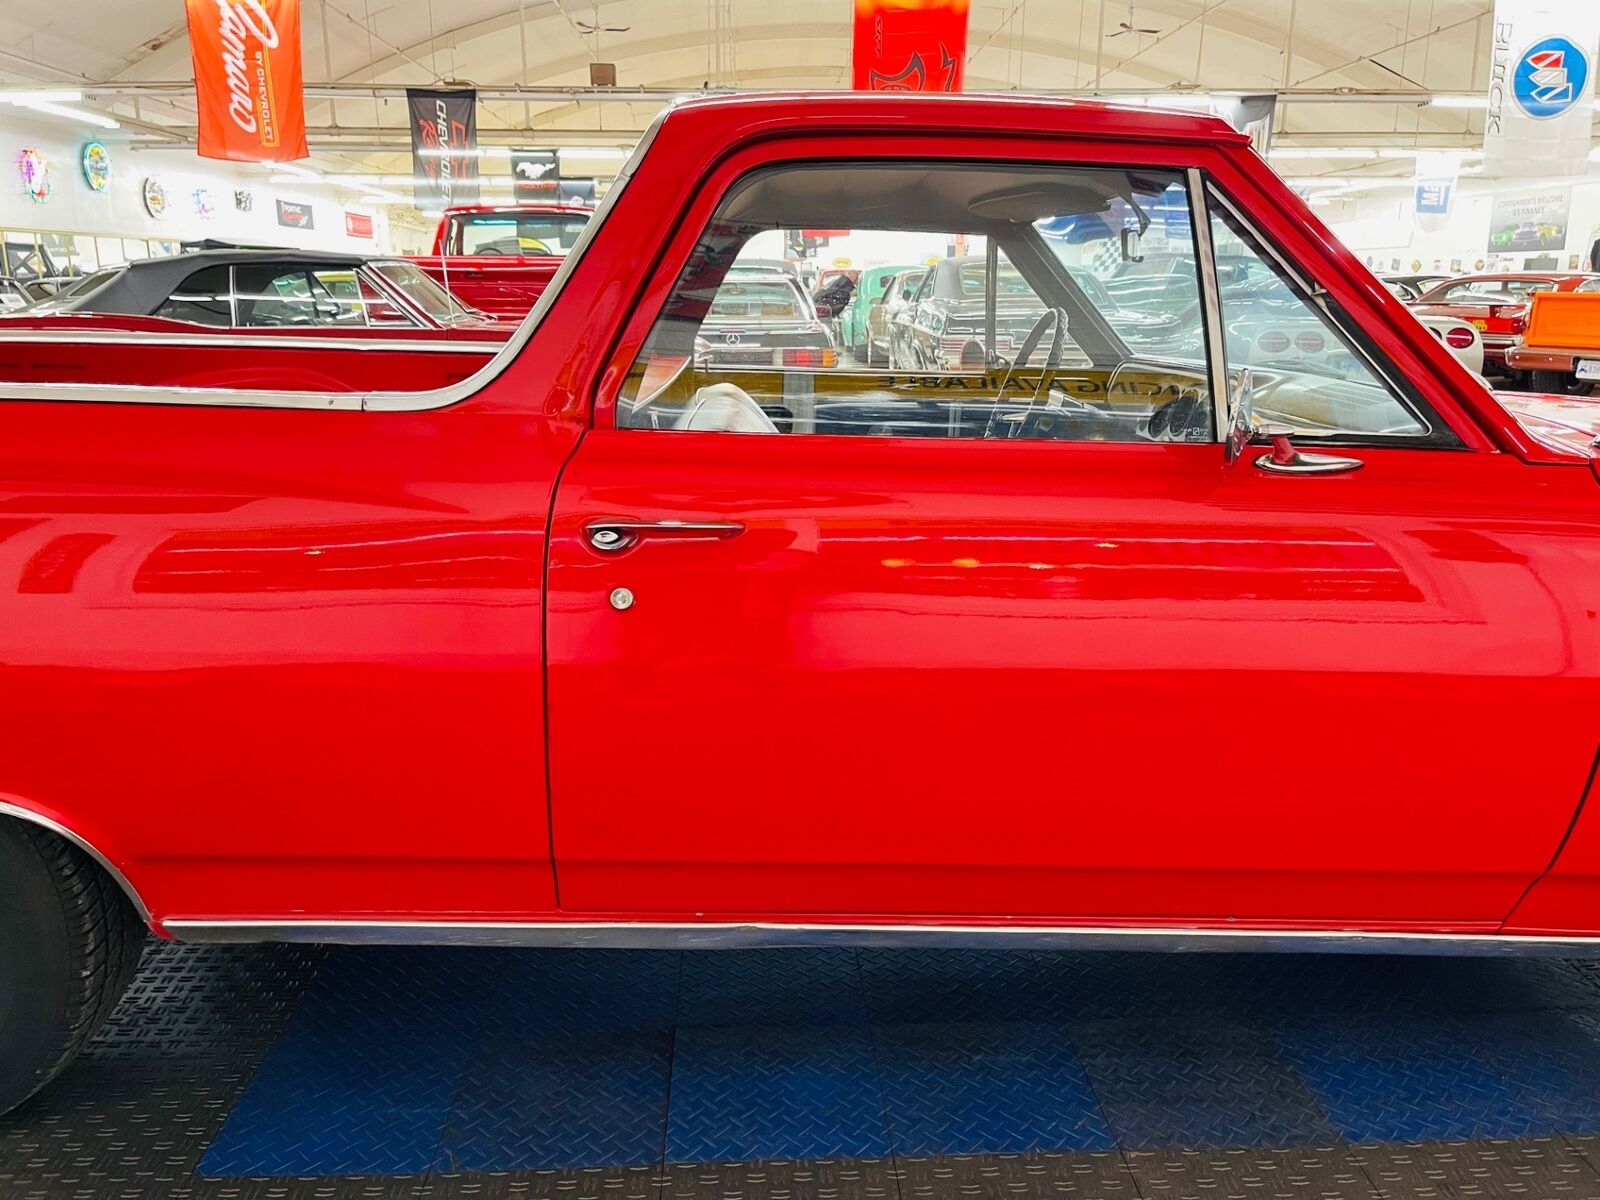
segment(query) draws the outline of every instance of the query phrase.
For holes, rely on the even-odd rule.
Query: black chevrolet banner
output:
[[[477,203],[479,196],[479,169],[476,133],[476,91],[467,90],[441,91],[407,89],[413,162],[414,202],[419,210],[437,212],[454,205]]]

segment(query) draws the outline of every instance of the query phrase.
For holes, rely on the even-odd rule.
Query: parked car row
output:
[[[983,257],[949,257],[930,266],[885,266],[864,270],[854,298],[837,323],[840,344],[858,363],[905,371],[981,369],[992,356],[1009,357],[1039,317],[1042,304],[1017,272],[1003,266],[997,277],[997,323],[990,351],[983,322],[987,268]],[[1312,364],[1337,377],[1356,367],[1353,356],[1295,301],[1278,278],[1255,262],[1222,270],[1219,285],[1232,313],[1227,334],[1235,361],[1255,366]],[[1175,261],[1152,273],[1116,275],[1105,281],[1087,271],[1074,272],[1074,279],[1125,341],[1145,352],[1194,353],[1203,335],[1192,268]],[[1477,374],[1484,370],[1484,340],[1472,321],[1418,310],[1419,321]],[[1406,300],[1407,289],[1394,287],[1395,294]]]
[[[1536,296],[1600,292],[1600,274],[1577,272],[1510,272],[1452,277],[1421,275],[1385,277],[1385,282],[1432,328],[1437,320],[1465,323],[1477,331],[1482,341],[1482,372],[1509,386],[1544,391],[1589,391],[1600,377],[1584,378],[1577,373],[1581,356],[1575,353],[1530,353],[1524,345]],[[1440,335],[1450,342],[1451,332]]]

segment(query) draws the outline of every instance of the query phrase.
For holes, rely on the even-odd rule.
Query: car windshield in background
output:
[[[399,260],[385,260],[372,263],[373,268],[427,315],[443,323],[476,317],[480,315],[457,300],[412,263]]]
[[[1000,269],[996,276],[996,289],[999,296],[1020,296],[1033,299],[1036,295],[1020,274],[1013,270]],[[961,287],[964,295],[979,297],[985,295],[986,270],[982,262],[962,266],[960,274]]]
[[[589,221],[588,214],[534,214],[489,212],[462,214],[454,218],[455,225],[450,252],[470,256],[565,256],[573,247]]]
[[[793,285],[781,280],[771,281],[731,278],[721,285],[710,308],[709,318],[727,320],[800,320],[806,316],[802,308],[800,294]]]

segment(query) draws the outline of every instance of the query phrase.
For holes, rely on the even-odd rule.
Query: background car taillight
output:
[[[1267,331],[1260,334],[1257,339],[1257,346],[1261,351],[1274,354],[1281,353],[1289,349],[1291,342],[1289,336],[1280,331]]]
[[[1454,326],[1445,331],[1443,339],[1449,346],[1455,349],[1469,349],[1475,341],[1475,333],[1470,327],[1462,326]]]
[[[1325,349],[1326,340],[1322,332],[1312,331],[1305,331],[1294,336],[1294,345],[1304,353],[1320,353]]]
[[[837,355],[835,349],[829,348],[798,347],[782,349],[781,365],[799,367],[821,367],[830,368],[837,365]]]

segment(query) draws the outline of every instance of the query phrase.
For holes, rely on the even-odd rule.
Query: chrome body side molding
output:
[[[1600,938],[1492,935],[1248,929],[1000,925],[852,925],[746,922],[502,922],[285,920],[281,921],[217,921],[176,919],[163,922],[164,929],[178,941],[200,943],[286,942],[349,944],[438,945],[638,949],[705,949],[840,946],[1152,951],[1293,952],[1475,956],[1600,957]]]
[[[96,847],[77,833],[53,820],[16,804],[0,801],[0,817],[13,817],[37,826],[61,837],[89,855],[100,865],[117,884],[130,901],[141,919],[148,926],[151,922],[150,911],[124,874]]]

